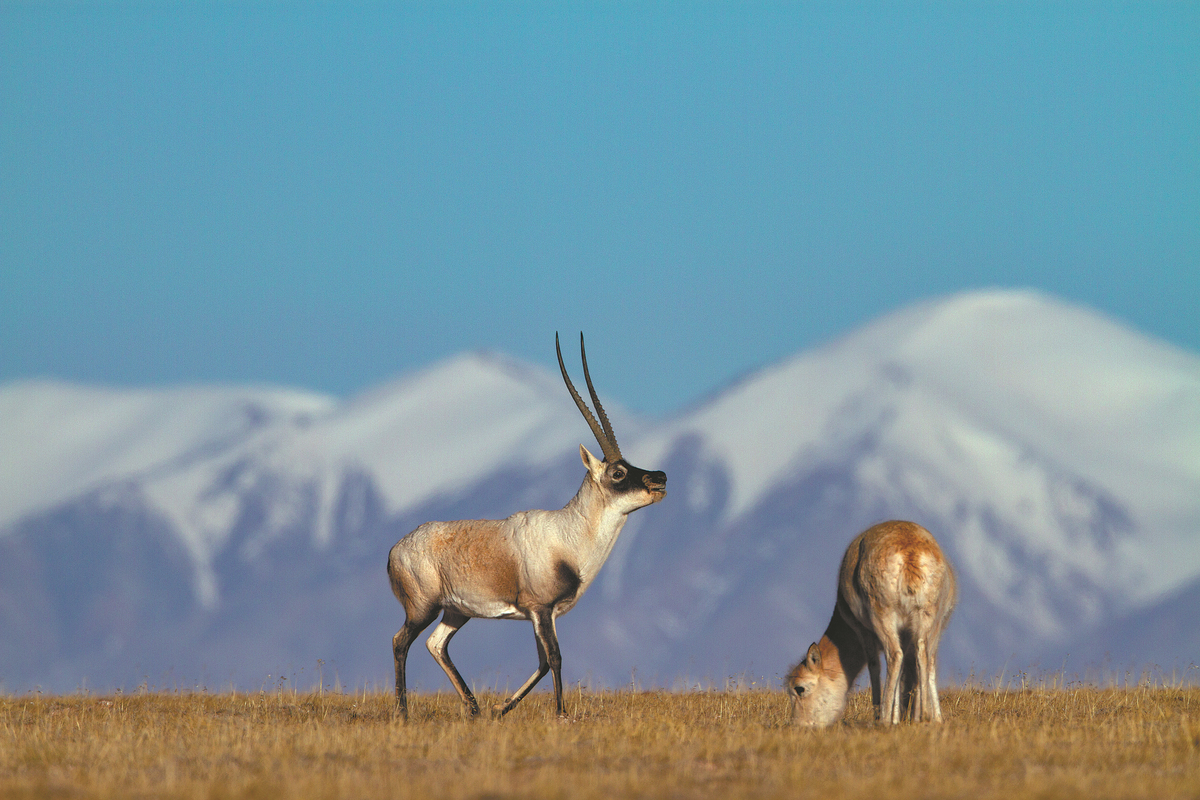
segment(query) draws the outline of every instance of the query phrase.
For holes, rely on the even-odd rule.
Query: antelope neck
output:
[[[859,636],[847,622],[836,607],[829,624],[818,645],[822,660],[822,668],[828,672],[832,667],[843,672],[848,685],[852,685],[866,665],[866,657]]]

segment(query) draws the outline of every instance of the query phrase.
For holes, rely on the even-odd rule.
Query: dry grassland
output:
[[[361,798],[863,797],[1066,798],[1200,797],[1200,688],[1143,687],[1118,689],[1070,688],[1005,691],[954,689],[943,691],[944,726],[906,724],[891,730],[871,724],[867,695],[855,693],[846,723],[821,732],[788,727],[786,701],[780,692],[570,692],[568,722],[552,719],[550,696],[536,693],[503,721],[465,721],[452,694],[413,696],[413,720],[406,725],[392,718],[390,697],[375,693],[143,694],[102,697],[0,697],[0,797]]]

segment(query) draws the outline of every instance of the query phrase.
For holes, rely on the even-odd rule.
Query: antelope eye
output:
[[[626,473],[623,469],[619,469],[614,470],[612,474],[612,479],[615,481],[622,481],[626,477]]]
[[[794,691],[797,696],[803,696],[805,691],[805,687],[798,685],[794,687]]]

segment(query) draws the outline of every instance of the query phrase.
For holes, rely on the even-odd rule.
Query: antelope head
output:
[[[581,458],[594,483],[609,496],[624,514],[659,501],[665,497],[666,474],[661,471],[647,471],[631,464],[623,458],[611,425],[595,391],[588,369],[583,337],[581,332],[581,356],[586,383],[599,420],[592,413],[573,385],[567,373],[556,333],[556,350],[562,376],[571,395],[595,436],[604,456],[603,460],[596,459],[581,443],[580,448]]]
[[[844,713],[846,705],[847,680],[839,665],[824,664],[821,650],[817,643],[812,643],[804,659],[794,667],[784,679],[784,686],[792,702],[792,723],[808,727],[826,727],[839,720]]]

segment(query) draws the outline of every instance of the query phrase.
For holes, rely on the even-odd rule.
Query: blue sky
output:
[[[491,348],[554,368],[553,333],[586,330],[600,390],[638,411],[668,414],[748,370],[825,341],[913,300],[988,286],[1033,287],[1097,309],[1197,353],[1200,341],[1200,4],[642,4],[17,3],[0,1],[0,379],[52,377],[125,386],[212,382],[281,383],[347,395],[465,349]]]

